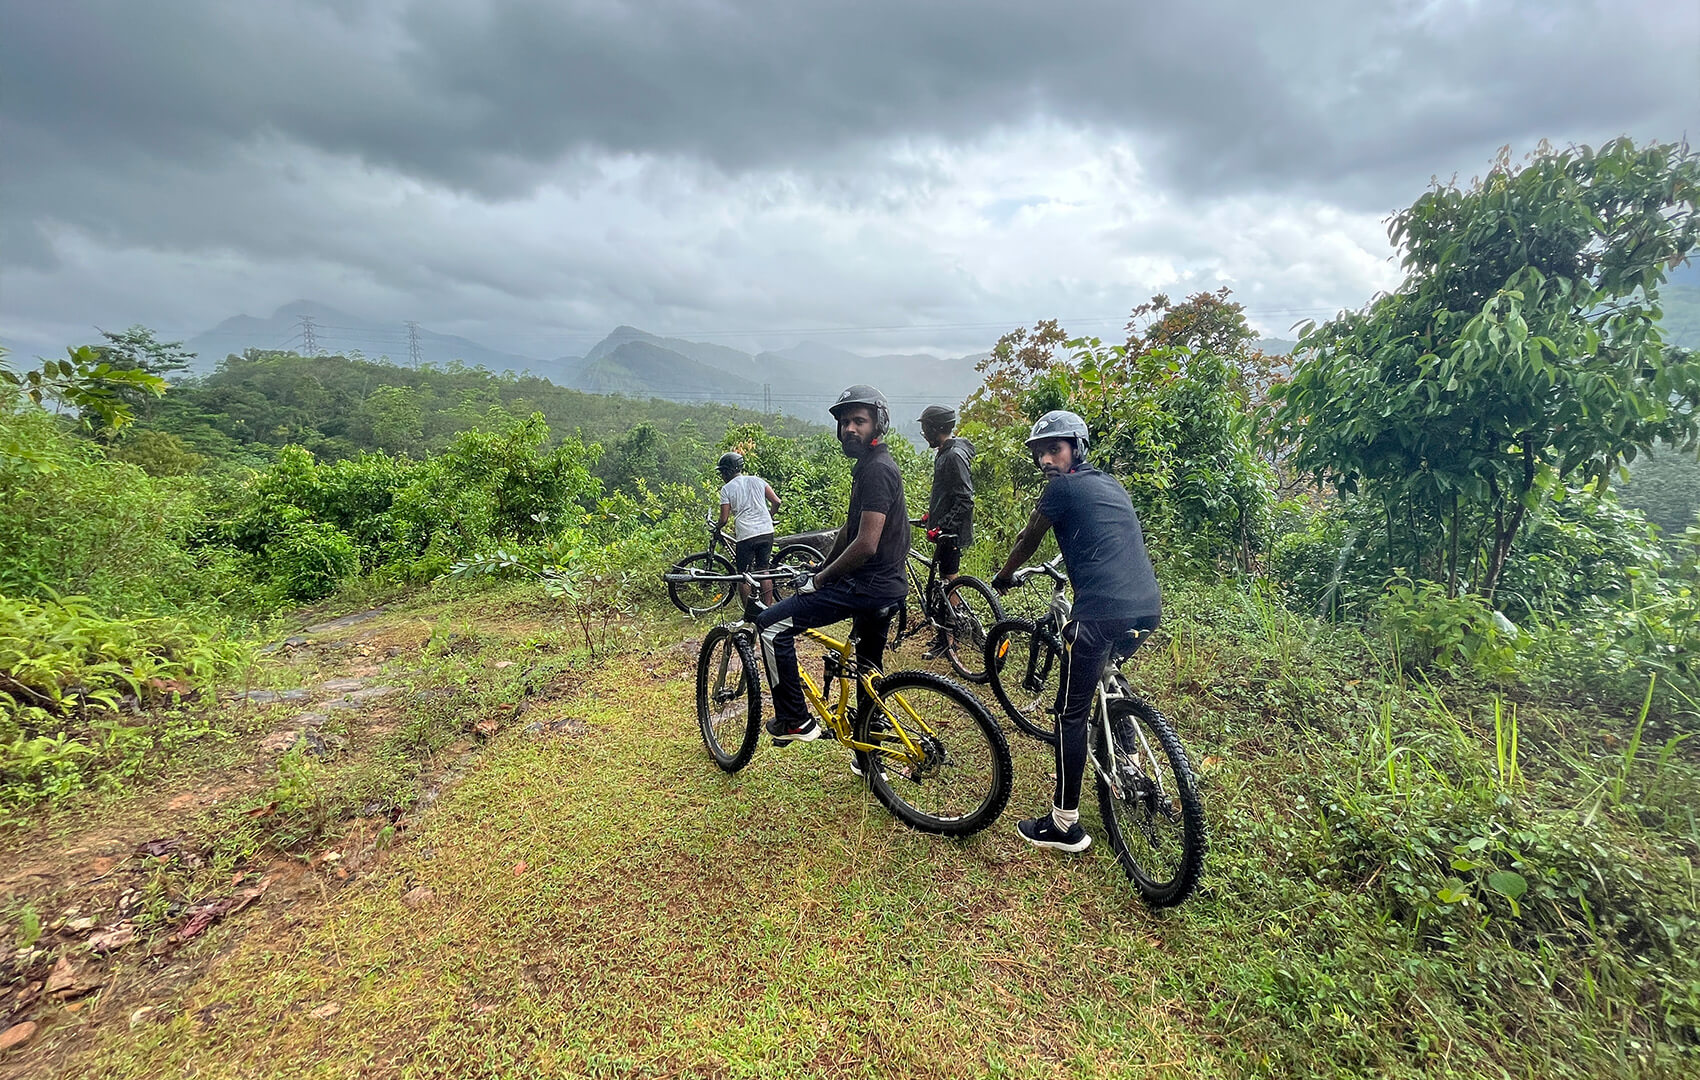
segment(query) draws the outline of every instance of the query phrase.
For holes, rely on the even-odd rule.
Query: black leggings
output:
[[[1062,627],[1063,652],[1057,701],[1059,739],[1056,748],[1056,784],[1053,795],[1053,806],[1064,811],[1078,810],[1088,752],[1089,719],[1100,676],[1117,645],[1131,629],[1140,632],[1133,649],[1159,624],[1159,617],[1152,616],[1138,619],[1072,620]],[[1124,647],[1122,655],[1130,655],[1132,650]]]

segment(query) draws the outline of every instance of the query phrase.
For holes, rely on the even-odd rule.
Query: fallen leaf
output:
[[[183,845],[183,838],[178,838],[161,838],[147,841],[138,846],[138,851],[149,856],[162,857]]]
[[[115,857],[99,857],[92,861],[90,868],[95,877],[102,877],[109,873],[119,860]]]
[[[434,897],[434,891],[427,887],[420,884],[402,895],[401,900],[403,905],[413,909],[418,909],[430,904]]]
[[[67,1012],[74,1013],[79,1012],[82,1008],[85,1002],[79,1001],[67,1003],[64,1007]]]
[[[26,1021],[12,1026],[0,1032],[0,1052],[22,1044],[32,1037],[38,1027],[34,1021]]]
[[[499,725],[497,721],[493,719],[488,719],[477,722],[474,727],[474,732],[487,738],[495,735],[499,729]]]
[[[515,665],[515,661],[499,661],[494,664],[495,669],[504,669]]]
[[[341,1006],[336,1003],[329,1003],[311,1011],[309,1015],[315,1019],[324,1020],[329,1018],[340,1012]]]
[[[153,1006],[144,1006],[133,1011],[130,1015],[128,1020],[130,1028],[135,1028],[150,1017],[157,1007]]]
[[[261,806],[247,812],[247,817],[256,818],[269,815],[274,812],[277,803],[273,802]]]
[[[513,866],[513,876],[521,876],[527,871],[528,865],[525,860],[521,860]]]
[[[47,994],[67,993],[77,988],[77,978],[68,957],[61,957],[50,973],[44,988]]]
[[[135,937],[135,929],[131,923],[124,922],[106,931],[92,935],[87,942],[88,947],[92,952],[101,953],[113,951],[133,941]]]

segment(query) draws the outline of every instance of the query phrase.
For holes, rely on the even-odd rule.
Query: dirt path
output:
[[[185,988],[204,977],[253,932],[298,925],[356,875],[380,865],[389,841],[411,826],[417,812],[460,774],[483,740],[468,738],[420,762],[419,799],[407,806],[371,804],[326,824],[313,843],[289,852],[232,832],[231,821],[261,823],[274,812],[280,762],[287,757],[353,770],[399,724],[407,694],[391,677],[405,675],[429,628],[375,609],[309,627],[268,650],[279,688],[227,692],[188,707],[214,711],[230,739],[187,751],[167,773],[113,800],[49,817],[34,828],[7,836],[0,850],[0,910],[12,915],[15,936],[0,963],[0,1076],[33,1075],[80,1052],[98,1034],[171,1016]]]

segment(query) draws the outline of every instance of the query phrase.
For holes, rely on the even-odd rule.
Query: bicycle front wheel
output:
[[[694,616],[711,612],[725,605],[736,591],[734,585],[727,581],[702,581],[698,582],[668,582],[668,594],[671,602],[682,611]],[[687,557],[674,564],[668,573],[675,574],[695,572],[729,577],[734,571],[730,562],[718,554],[702,552]]]
[[[966,689],[936,674],[907,670],[883,677],[876,685],[880,702],[862,718],[858,742],[879,742],[881,750],[858,753],[858,760],[877,798],[902,822],[922,832],[964,837],[987,827],[1000,815],[1010,796],[1014,769],[1007,743],[990,714]]]
[[[986,583],[975,577],[963,575],[951,582],[944,592],[944,606],[941,613],[948,621],[946,656],[951,666],[959,676],[973,683],[982,684],[988,681],[988,670],[985,659],[985,645],[988,632],[1005,617],[1003,609],[994,591]]]
[[[1024,619],[1009,619],[996,624],[987,635],[984,646],[984,664],[994,697],[1012,722],[1025,734],[1044,743],[1055,745],[1057,738],[1054,708],[1061,680],[1062,656],[1060,642],[1047,631]]]
[[[707,634],[700,649],[697,672],[697,712],[702,736],[711,756],[724,771],[735,772],[748,763],[759,741],[761,710],[759,672],[751,645],[745,636],[718,625]]]
[[[1191,764],[1172,726],[1155,708],[1137,699],[1111,700],[1108,730],[1095,706],[1092,725],[1092,754],[1095,765],[1100,810],[1107,838],[1121,865],[1149,905],[1162,908],[1180,904],[1194,891],[1201,873],[1207,845],[1204,815]]]

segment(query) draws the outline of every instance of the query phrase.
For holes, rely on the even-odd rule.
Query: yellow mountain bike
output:
[[[854,752],[855,767],[879,799],[900,821],[922,832],[964,837],[988,826],[1000,815],[1010,796],[1014,768],[1007,742],[993,718],[972,694],[947,678],[919,670],[885,674],[858,659],[856,633],[841,641],[814,629],[800,635],[825,647],[818,680],[808,669],[801,672],[805,701],[825,730]],[[761,676],[756,657],[759,648],[754,625],[740,620],[711,628],[700,649],[697,672],[697,712],[703,739],[714,761],[726,772],[738,771],[751,760],[762,731]]]

